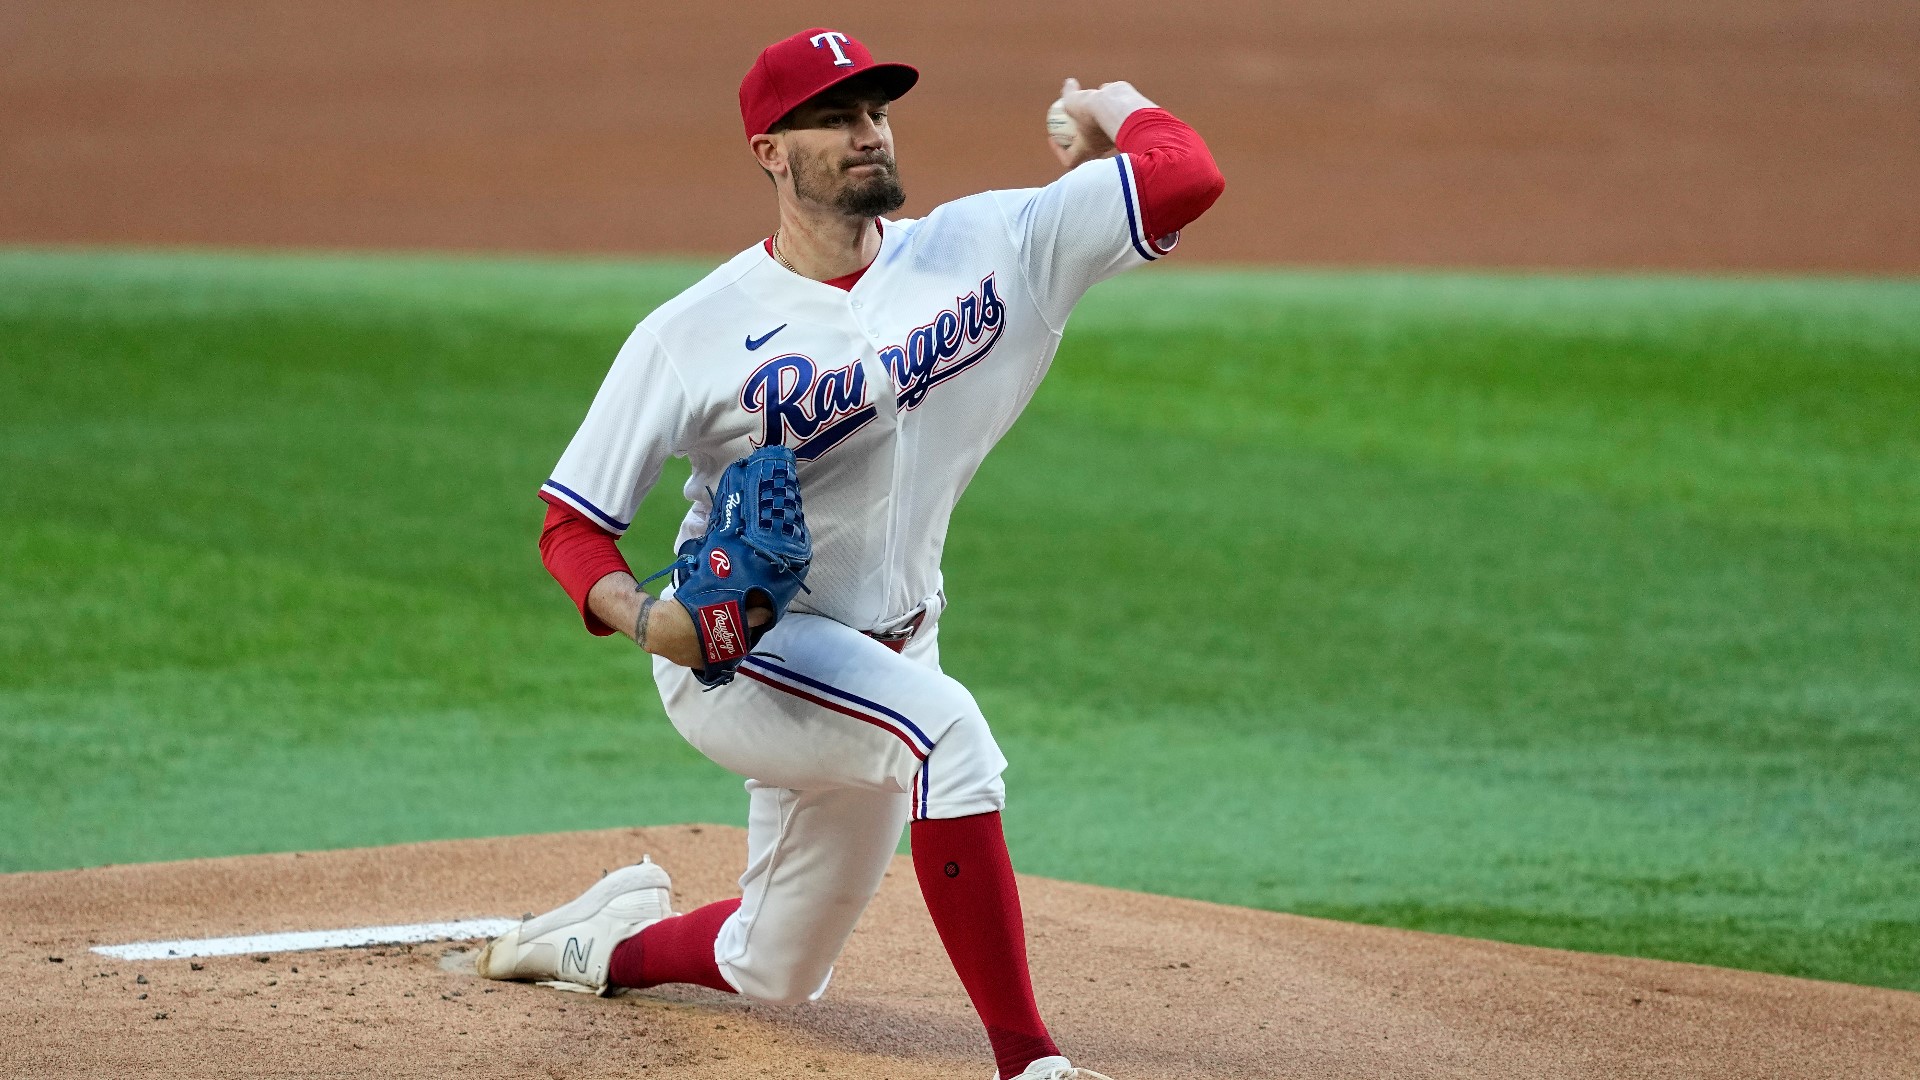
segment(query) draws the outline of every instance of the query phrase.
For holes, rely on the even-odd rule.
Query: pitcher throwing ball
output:
[[[540,496],[550,505],[540,543],[544,561],[595,634],[627,633],[648,653],[667,716],[689,744],[748,780],[748,855],[740,897],[673,915],[665,870],[649,861],[610,873],[578,899],[491,942],[479,961],[484,976],[557,982],[600,992],[685,982],[780,1004],[818,999],[826,990],[834,962],[880,882],[905,827],[928,910],[991,1043],[1000,1079],[1097,1077],[1070,1064],[1050,1037],[1031,988],[1019,895],[1001,827],[1004,758],[975,699],[938,665],[942,549],[952,509],[987,452],[1015,421],[1049,367],[1072,309],[1092,284],[1170,253],[1180,230],[1216,201],[1224,182],[1196,132],[1122,81],[1086,90],[1069,80],[1047,128],[1066,174],[1044,188],[991,191],[944,204],[922,219],[887,219],[903,202],[889,109],[919,78],[912,66],[878,62],[848,33],[816,27],[766,47],[743,79],[738,95],[748,149],[772,181],[779,228],[643,319],[626,343]],[[785,606],[756,588],[726,594],[732,613],[644,593],[614,544],[674,454],[690,460],[678,577],[689,594],[737,572],[740,554],[711,556],[710,497],[732,467],[764,446],[787,449],[803,506],[811,563]],[[755,488],[735,473],[730,486],[751,514]]]

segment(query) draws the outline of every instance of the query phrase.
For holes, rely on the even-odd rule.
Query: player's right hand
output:
[[[1112,154],[1115,150],[1113,139],[1128,115],[1142,108],[1152,108],[1156,105],[1126,81],[1108,82],[1095,89],[1083,89],[1075,78],[1067,78],[1063,84],[1060,98],[1062,107],[1078,129],[1080,137],[1065,147],[1049,140],[1063,167],[1070,169],[1087,161]]]

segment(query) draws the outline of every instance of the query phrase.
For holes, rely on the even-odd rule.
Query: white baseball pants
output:
[[[817,615],[788,614],[761,642],[731,683],[706,693],[688,669],[655,658],[654,673],[668,716],[685,739],[717,764],[749,779],[748,866],[740,880],[743,901],[716,940],[716,958],[722,975],[743,995],[779,1004],[815,1000],[824,993],[835,960],[880,884],[909,818],[953,818],[998,811],[1004,806],[1004,759],[972,694],[938,667],[937,611],[899,654],[856,630]]]

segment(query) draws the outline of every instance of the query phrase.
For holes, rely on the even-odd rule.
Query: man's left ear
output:
[[[750,142],[750,147],[762,169],[773,172],[776,164],[783,164],[783,144],[775,134],[755,135]]]

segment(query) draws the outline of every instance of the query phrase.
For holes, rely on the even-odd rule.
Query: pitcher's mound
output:
[[[738,829],[680,826],[0,876],[8,1023],[0,1051],[5,1076],[659,1077],[987,1078],[992,1072],[986,1043],[922,908],[910,865],[900,859],[846,952],[825,1001],[776,1009],[705,991],[648,991],[607,999],[474,978],[469,941],[151,961],[116,960],[88,951],[94,945],[515,916],[569,900],[602,871],[650,853],[675,875],[677,911],[730,895],[746,846]],[[1029,878],[1023,881],[1038,993],[1061,1046],[1080,1063],[1125,1080],[1297,1077],[1920,1076],[1920,995],[1661,962],[1570,953],[1323,921]]]

